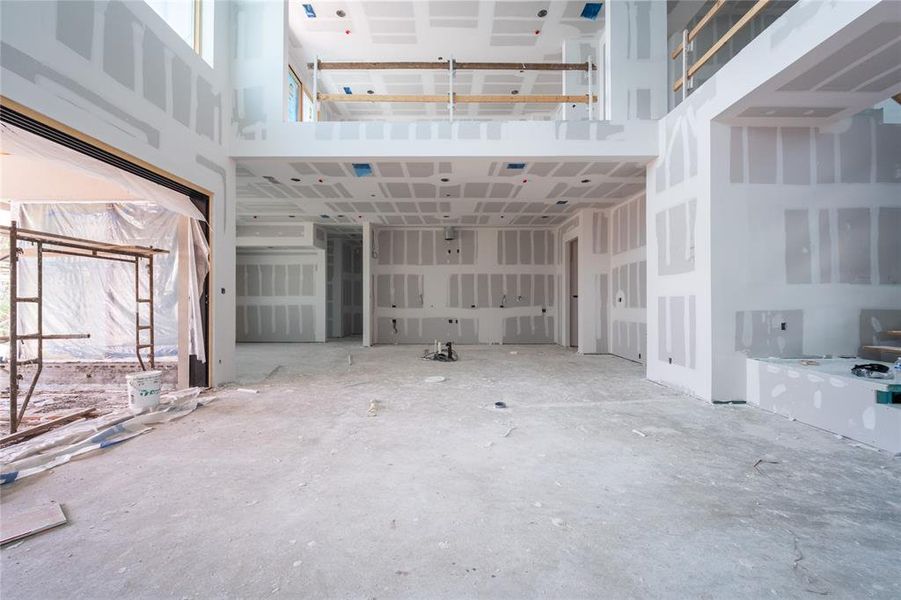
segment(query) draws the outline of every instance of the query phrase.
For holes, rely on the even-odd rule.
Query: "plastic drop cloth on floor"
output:
[[[26,441],[0,450],[0,485],[8,483],[49,470],[92,452],[115,445],[150,431],[153,425],[162,424],[188,415],[197,408],[215,400],[215,396],[199,397],[204,388],[190,388],[162,395],[162,402],[153,410],[135,415],[128,412],[121,412],[85,421],[77,421]]]

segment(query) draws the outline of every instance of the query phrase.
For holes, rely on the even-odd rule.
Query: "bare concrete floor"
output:
[[[1,551],[3,599],[296,597],[385,598],[730,598],[897,598],[901,597],[901,462],[887,455],[856,447],[827,433],[749,407],[709,405],[642,380],[643,367],[609,356],[581,356],[557,347],[463,347],[459,364],[421,362],[417,346],[360,349],[354,341],[321,345],[256,345],[239,347],[239,376],[262,391],[256,396],[223,389],[218,402],[136,439],[2,489],[4,514],[50,499],[63,503],[71,522]],[[447,377],[443,383],[424,383],[434,374]],[[377,416],[367,416],[374,400]]]

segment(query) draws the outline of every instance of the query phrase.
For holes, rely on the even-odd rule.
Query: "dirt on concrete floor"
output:
[[[897,559],[901,554],[901,464],[897,459],[749,406],[713,406],[644,380],[642,366],[609,356],[582,356],[554,346],[460,347],[460,363],[422,362],[419,346],[360,347],[343,343],[243,345],[237,349],[240,387],[257,389],[256,395],[228,386],[215,391],[219,399],[184,418],[86,458],[2,488],[3,517],[51,500],[62,503],[70,523],[0,550],[0,595],[16,599],[295,597],[388,598],[811,598],[901,598]]]
[[[23,427],[38,425],[63,413],[85,408],[95,408],[97,416],[121,410],[128,406],[125,376],[141,370],[137,362],[105,362],[101,361],[79,362],[70,361],[46,363],[23,418]],[[8,373],[6,364],[0,373],[0,432],[8,432],[9,416]],[[157,363],[157,369],[163,372],[163,389],[174,389],[176,378],[175,364],[170,362]],[[19,402],[20,406],[31,380],[33,367],[23,368]]]

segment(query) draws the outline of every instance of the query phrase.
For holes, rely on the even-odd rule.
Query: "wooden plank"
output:
[[[526,70],[537,71],[588,71],[587,63],[537,63],[515,62],[458,62],[454,61],[454,70],[511,70],[522,71]],[[319,70],[438,70],[447,71],[450,65],[448,61],[426,62],[363,62],[359,61],[339,62],[325,62],[319,61]],[[308,68],[313,69],[314,63],[308,63]],[[598,69],[595,64],[593,70]]]
[[[700,32],[706,25],[716,14],[720,10],[727,0],[716,0],[716,2],[695,26],[689,31],[688,38],[689,42],[693,41]],[[680,55],[683,50],[683,44],[680,42],[676,49],[671,54],[672,59],[676,59]]]
[[[455,95],[454,100],[455,104],[491,103],[516,104],[554,104],[563,103],[584,104],[588,102],[588,95]],[[323,94],[318,95],[320,101],[326,102],[373,103],[387,102],[404,103],[448,103],[448,95],[404,95],[350,94]],[[593,98],[597,102],[597,95]]]
[[[96,410],[92,407],[88,408],[80,409],[65,414],[59,417],[37,426],[21,431],[4,436],[0,440],[0,446],[18,442],[23,440],[45,432],[58,426],[64,424],[82,417],[91,415]]]
[[[60,505],[55,503],[30,509],[17,514],[9,515],[6,509],[0,522],[0,545],[4,545],[36,534],[67,523],[67,519]]]
[[[887,335],[892,336],[901,336],[901,330],[890,330],[885,332]]]
[[[762,11],[771,0],[758,0],[745,15],[744,15],[716,42],[711,47],[704,55],[689,68],[687,74],[689,78],[693,77],[696,72],[701,68],[733,37],[752,19],[761,11]],[[684,83],[681,77],[673,84],[673,91],[678,91]]]
[[[901,346],[892,346],[872,345],[863,346],[864,349],[874,350],[882,352],[886,352],[895,353],[901,354]]]

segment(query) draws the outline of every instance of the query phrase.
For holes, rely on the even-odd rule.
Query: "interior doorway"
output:
[[[568,302],[568,338],[570,347],[578,347],[579,343],[578,328],[578,250],[578,237],[567,242],[568,282],[568,288],[567,292]]]
[[[326,255],[327,277],[326,285],[327,307],[326,313],[327,335],[329,339],[363,336],[363,255],[362,232],[356,229],[342,229],[334,228],[329,230]]]

